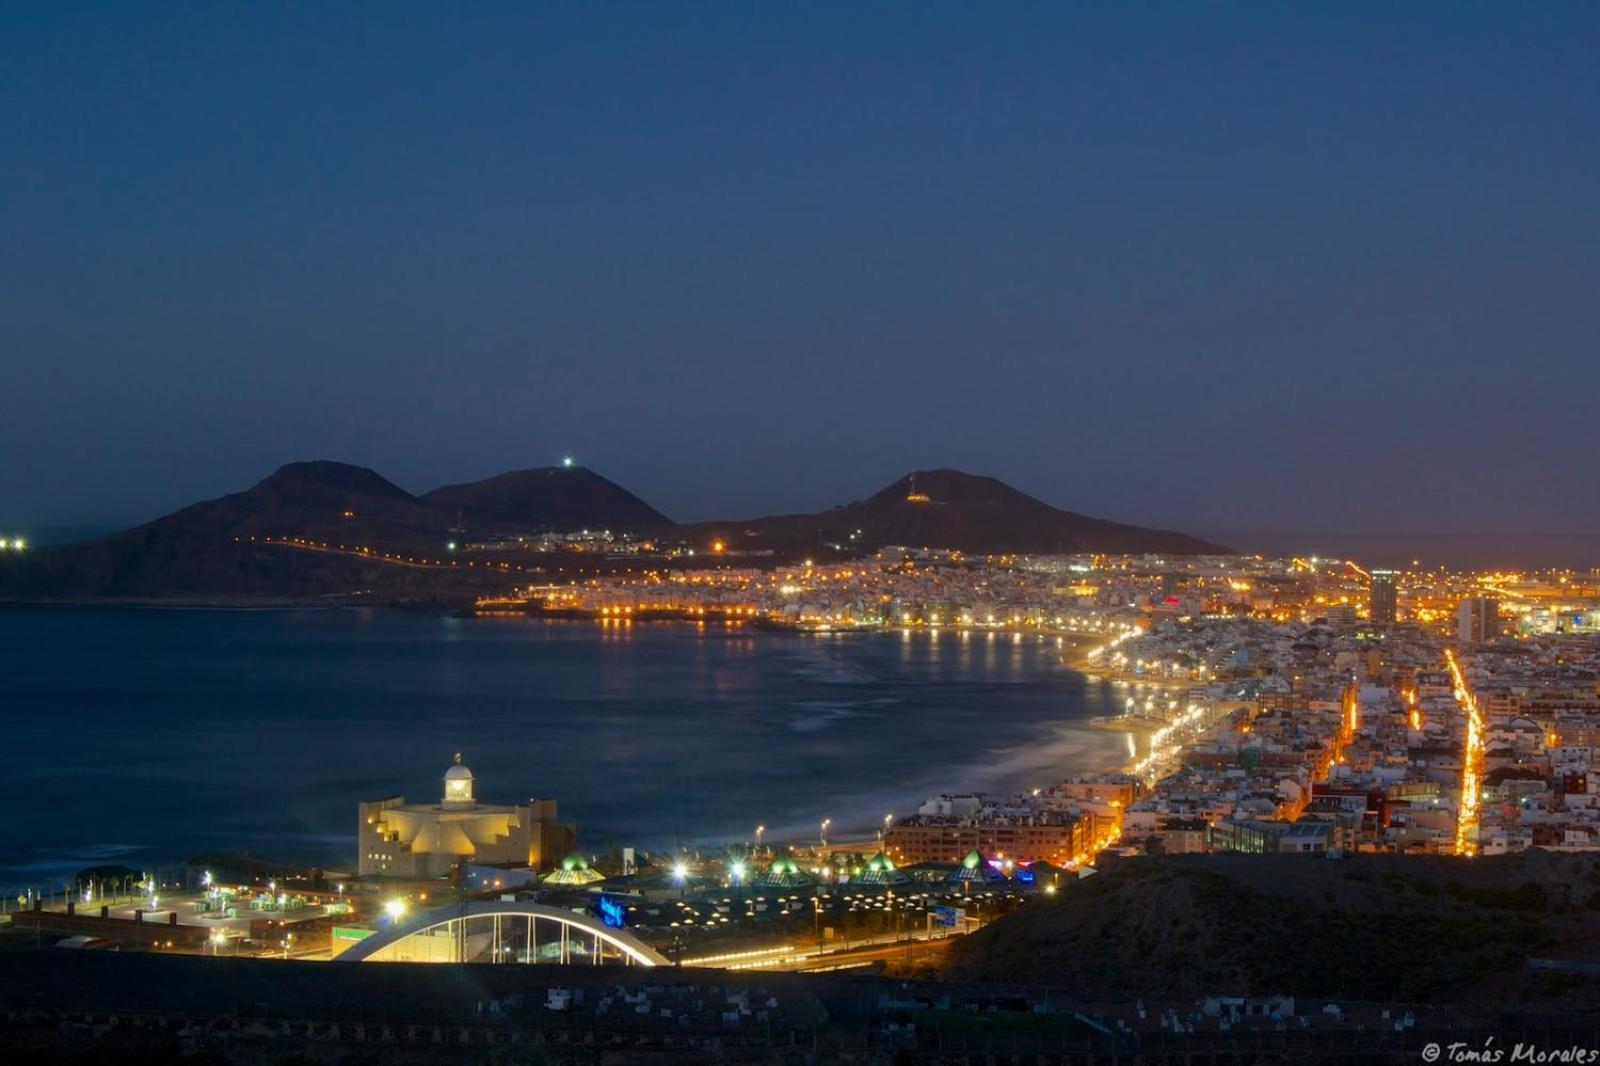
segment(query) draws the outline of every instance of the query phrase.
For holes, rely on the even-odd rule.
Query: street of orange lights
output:
[[[1484,724],[1475,696],[1470,691],[1459,663],[1453,651],[1446,648],[1445,657],[1453,680],[1455,696],[1466,718],[1466,733],[1462,758],[1462,782],[1455,841],[1455,854],[1468,856],[1477,854],[1477,825]]]

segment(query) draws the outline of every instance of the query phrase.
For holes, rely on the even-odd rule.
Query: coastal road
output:
[[[480,567],[478,560],[436,559],[396,552],[385,552],[363,546],[350,546],[295,537],[255,536],[236,537],[235,542],[342,556],[394,566],[430,570],[479,570],[491,573],[544,573],[544,568],[507,563],[497,563],[485,560]]]

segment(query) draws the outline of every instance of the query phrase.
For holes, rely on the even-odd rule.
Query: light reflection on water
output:
[[[1125,741],[1084,724],[1091,715],[1116,713],[1112,690],[1061,668],[1053,642],[951,632],[809,636],[696,626],[441,618],[396,612],[312,611],[225,612],[82,608],[0,609],[0,717],[20,758],[11,776],[12,809],[0,837],[0,885],[79,868],[110,852],[132,864],[177,861],[204,850],[235,849],[299,861],[350,864],[356,801],[401,791],[414,799],[434,796],[452,752],[462,751],[490,802],[553,795],[590,849],[619,843],[647,847],[748,836],[757,820],[775,841],[831,816],[837,834],[875,826],[885,810],[904,811],[937,790],[1034,788],[1068,772],[1120,766]]]

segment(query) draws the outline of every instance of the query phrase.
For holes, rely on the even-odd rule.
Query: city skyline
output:
[[[1591,59],[1600,15],[1581,4],[1449,12],[1379,7],[1250,12],[920,9],[916,17],[839,8],[692,15],[648,8],[449,17],[417,7],[158,15],[20,3],[4,14],[7,260],[0,300],[10,353],[0,416],[0,520],[9,525],[123,525],[247,485],[290,459],[332,458],[377,468],[409,488],[577,457],[682,520],[826,508],[912,469],[946,466],[992,475],[1068,509],[1164,528],[1586,534],[1600,528],[1587,459],[1600,445],[1586,401],[1599,232],[1588,203],[1600,156],[1585,130],[1599,88]]]

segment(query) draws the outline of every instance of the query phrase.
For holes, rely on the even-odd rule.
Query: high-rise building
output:
[[[1457,639],[1464,643],[1477,643],[1495,640],[1499,633],[1498,601],[1492,597],[1473,597],[1460,601],[1457,614]]]
[[[1394,622],[1397,616],[1397,595],[1396,574],[1393,570],[1374,569],[1371,573],[1370,616],[1373,621]]]

